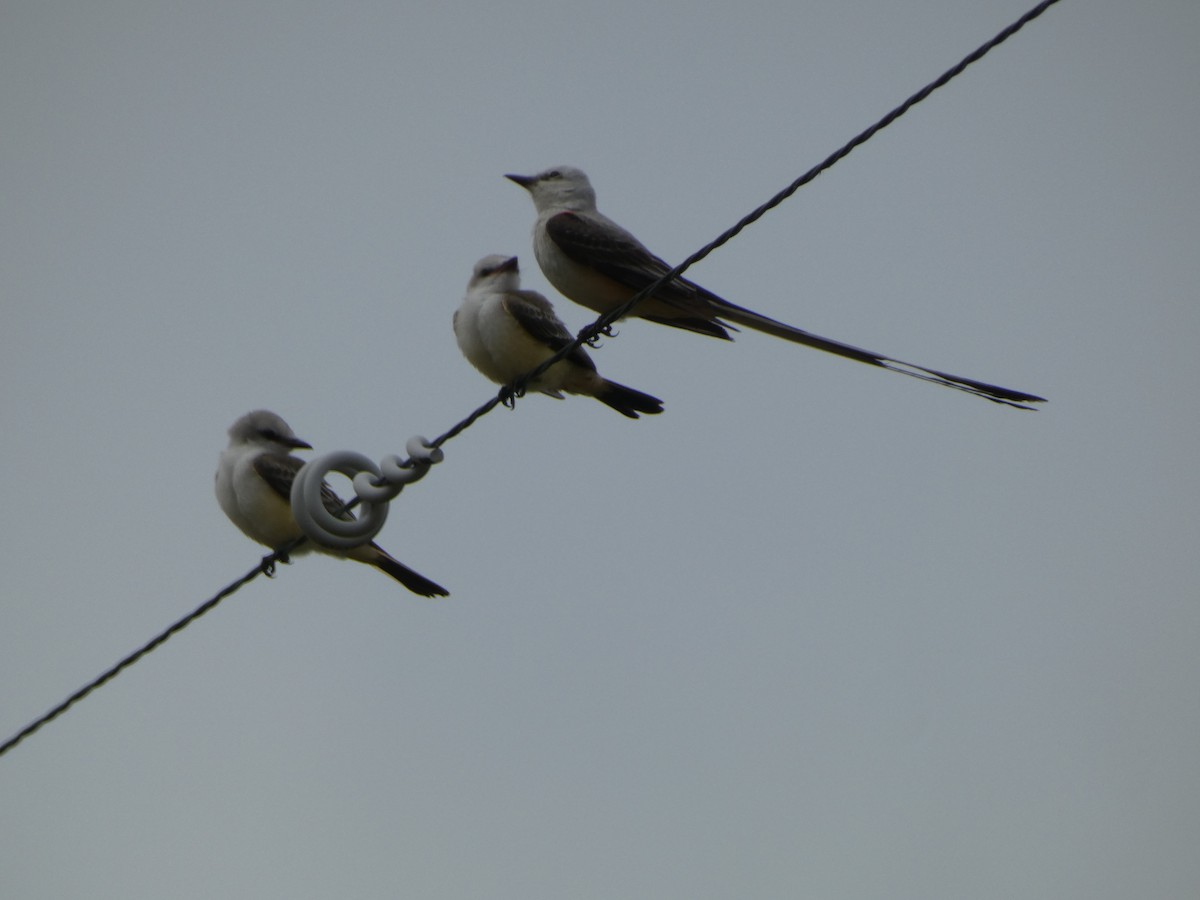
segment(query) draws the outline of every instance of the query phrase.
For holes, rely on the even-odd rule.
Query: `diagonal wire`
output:
[[[286,550],[281,550],[265,557],[262,563],[225,588],[137,650],[126,657],[0,745],[0,757],[48,723],[64,713],[72,706],[109,681],[165,642],[172,636],[215,607],[222,601],[259,575],[272,569],[275,561],[286,559]]]
[[[728,229],[618,307],[605,313],[581,331],[574,340],[500,392],[499,396],[490,400],[432,442],[433,446],[439,446],[461,433],[502,402],[508,405],[514,397],[522,395],[529,384],[556,363],[585,343],[590,343],[602,335],[611,335],[611,325],[629,313],[635,306],[737,235],[842,159],[926,98],[1042,14],[1060,0],[1046,0],[1039,4],[881,118]]]
[[[552,366],[584,343],[611,333],[611,325],[629,313],[637,304],[730,240],[886,127],[1040,15],[1060,0],[1045,0],[1006,28],[841,147],[728,229],[619,307],[604,314],[581,331],[573,341],[517,380],[434,440],[430,446],[439,447],[460,434],[497,406],[523,394],[528,385]],[[300,538],[264,558],[260,564],[154,638],[0,745],[1,756],[139,660],[261,574],[271,574],[276,562],[287,562],[289,552],[306,539]],[[344,506],[347,511],[359,502],[357,496]]]

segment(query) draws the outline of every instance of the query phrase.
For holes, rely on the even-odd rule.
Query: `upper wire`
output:
[[[636,293],[623,304],[601,315],[590,325],[581,330],[574,340],[515,381],[431,443],[437,447],[460,434],[502,402],[523,393],[527,386],[556,363],[584,344],[611,333],[611,326],[644,300],[736,236],[743,230],[789,198],[799,190],[925,99],[934,91],[942,87],[1060,0],[1045,0],[976,49],[849,141],[725,231],[650,284]]]
[[[436,448],[456,437],[497,406],[522,394],[531,382],[577,348],[611,332],[611,325],[626,315],[638,304],[744,230],[908,111],[1042,14],[1060,0],[1044,0],[1039,4],[860,133],[728,229],[618,307],[600,316],[590,325],[581,330],[575,339],[469,414],[428,445]],[[287,562],[289,553],[306,539],[299,538],[263,558],[261,563],[69,697],[0,745],[1,756],[139,660],[261,574],[272,574],[276,562]],[[356,496],[344,505],[349,511],[360,502]]]

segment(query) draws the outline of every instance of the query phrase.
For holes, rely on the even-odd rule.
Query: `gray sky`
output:
[[[789,323],[915,362],[1048,396],[1044,411],[1025,414],[748,332],[732,345],[633,321],[596,354],[605,375],[664,398],[666,414],[632,423],[590,399],[533,397],[493,413],[447,447],[447,460],[397,502],[379,542],[454,593],[446,602],[421,601],[370,568],[310,557],[253,584],[0,761],[0,893],[11,898],[922,898],[1182,898],[1200,883],[1198,515],[1200,200],[1197,177],[1200,5],[1064,2],[691,272],[710,289]],[[376,459],[450,426],[494,391],[458,354],[449,325],[475,260],[488,253],[520,254],[527,287],[548,292],[573,330],[591,316],[551,292],[531,258],[529,197],[500,176],[570,162],[590,172],[603,209],[672,262],[680,260],[1024,12],[1033,1],[702,4],[94,3],[0,3],[0,451],[8,464],[7,513],[1,521],[0,738],[8,736],[252,566],[262,554],[217,509],[211,477],[230,422],[252,407],[274,408],[320,450],[355,449]]]

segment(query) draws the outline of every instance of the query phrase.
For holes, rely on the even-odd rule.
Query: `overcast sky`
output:
[[[729,344],[635,320],[594,354],[606,376],[664,398],[665,414],[631,422],[591,399],[531,397],[492,413],[446,447],[446,461],[394,503],[379,543],[453,593],[446,601],[421,600],[370,568],[312,556],[257,581],[0,760],[0,894],[7,898],[331,898],[695,900],[699,898],[1171,898],[1193,896],[1200,881],[1200,415],[1200,251],[1200,4],[1066,0],[690,272],[711,290],[778,319],[885,354],[1049,397],[1044,410],[1024,413],[749,332]],[[476,260],[489,252],[520,255],[525,286],[548,293],[572,330],[593,317],[552,292],[532,258],[530,198],[501,175],[572,163],[590,173],[601,207],[672,263],[681,260],[1023,13],[1034,0],[703,3],[0,2],[0,450],[7,465],[6,514],[0,518],[0,741],[251,568],[264,552],[228,523],[213,499],[212,475],[230,423],[250,408],[272,408],[320,451],[352,449],[377,459],[451,426],[495,391],[458,353],[449,323]]]

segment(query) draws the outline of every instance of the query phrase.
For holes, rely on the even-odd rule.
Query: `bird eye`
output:
[[[279,439],[279,434],[274,429],[268,428],[259,430],[261,435],[269,440],[275,441]]]
[[[544,176],[545,180],[562,179],[562,173],[558,170],[552,170]]]

